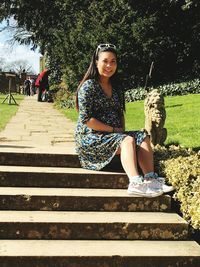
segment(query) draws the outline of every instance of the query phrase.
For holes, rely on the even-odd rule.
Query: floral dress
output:
[[[82,167],[88,169],[95,170],[99,170],[103,168],[111,162],[117,151],[121,143],[126,136],[133,136],[135,139],[137,145],[140,145],[144,139],[148,134],[144,131],[126,131],[122,133],[117,133],[103,132],[97,131],[87,127],[86,122],[92,117],[112,127],[122,127],[122,119],[123,110],[119,94],[115,88],[113,88],[112,97],[110,98],[104,93],[100,85],[97,81],[93,79],[89,79],[83,83],[79,90],[78,95],[79,115],[77,124],[75,132],[75,136],[76,150]]]

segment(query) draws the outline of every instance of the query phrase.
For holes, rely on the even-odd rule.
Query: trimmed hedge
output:
[[[184,149],[178,146],[170,146],[169,148],[158,146],[156,146],[154,150],[156,170],[159,174],[165,176],[170,183],[177,189],[172,197],[180,202],[180,209],[184,218],[187,220],[194,229],[200,229],[200,151],[196,152],[190,149]]]
[[[160,86],[156,88],[160,91],[163,96],[173,96],[177,95],[196,94],[200,93],[200,79],[196,79],[191,81],[179,83],[172,83]],[[51,89],[58,91],[54,99],[57,105],[61,108],[74,108],[75,106],[75,94],[67,90],[66,86],[63,82],[59,85],[51,86],[50,90]],[[125,96],[126,103],[127,102],[131,102],[145,99],[147,92],[143,89],[145,88],[137,88],[126,91]],[[156,89],[152,87],[148,90]]]
[[[195,79],[195,80],[179,83],[171,83],[164,85],[156,87],[163,96],[172,96],[181,95],[192,94],[196,94],[200,93],[200,79]],[[143,100],[146,96],[146,92],[147,93],[144,89],[145,88],[136,88],[134,89],[133,89],[126,91],[125,96],[126,102],[131,102],[139,100]],[[156,89],[152,87],[148,90]]]

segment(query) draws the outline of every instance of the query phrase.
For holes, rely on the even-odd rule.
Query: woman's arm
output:
[[[94,102],[94,98],[96,94],[96,89],[92,80],[88,80],[80,87],[78,95],[79,117],[80,121],[84,124],[85,124],[90,128],[96,131],[105,132],[111,132],[109,133],[116,132],[122,132],[124,128],[119,128],[111,126],[102,122],[94,117],[93,116],[93,110],[92,103]]]
[[[94,130],[104,132],[123,132],[123,128],[119,128],[110,126],[106,124],[105,124],[102,122],[93,117],[89,119],[86,123],[86,124],[88,127],[93,129]]]

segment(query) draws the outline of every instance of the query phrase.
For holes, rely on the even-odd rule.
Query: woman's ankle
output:
[[[143,177],[140,175],[135,175],[137,176],[133,176],[129,177],[129,182],[132,183],[132,182],[137,183],[142,183],[143,181]]]
[[[149,172],[144,175],[144,179],[146,179],[153,178],[151,179],[155,178],[154,179],[158,178],[158,174],[156,172],[152,171],[150,172]]]

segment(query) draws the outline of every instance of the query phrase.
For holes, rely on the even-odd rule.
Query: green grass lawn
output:
[[[196,94],[194,95],[190,95],[178,97],[170,97],[166,98],[166,110],[167,114],[166,123],[166,127],[168,131],[168,136],[167,141],[168,143],[177,142],[186,147],[200,148],[200,94]]]
[[[190,95],[181,96],[165,97],[166,118],[165,125],[168,132],[168,136],[165,144],[179,144],[184,147],[189,148],[200,148],[200,94],[192,94]],[[135,101],[137,102],[126,103],[126,113],[125,117],[126,121],[126,129],[128,130],[139,129],[144,128],[144,123],[145,119],[144,114],[144,101]],[[73,109],[68,109],[63,111],[66,116],[76,122],[78,116],[77,112]]]
[[[12,100],[10,105],[9,106],[7,99],[3,105],[2,103],[4,99],[5,99],[7,95],[1,94],[0,95],[0,131],[3,130],[6,125],[13,115],[15,115],[18,109],[18,106],[14,104],[13,100]],[[18,105],[20,102],[24,97],[23,95],[15,94],[13,94],[13,96]]]

